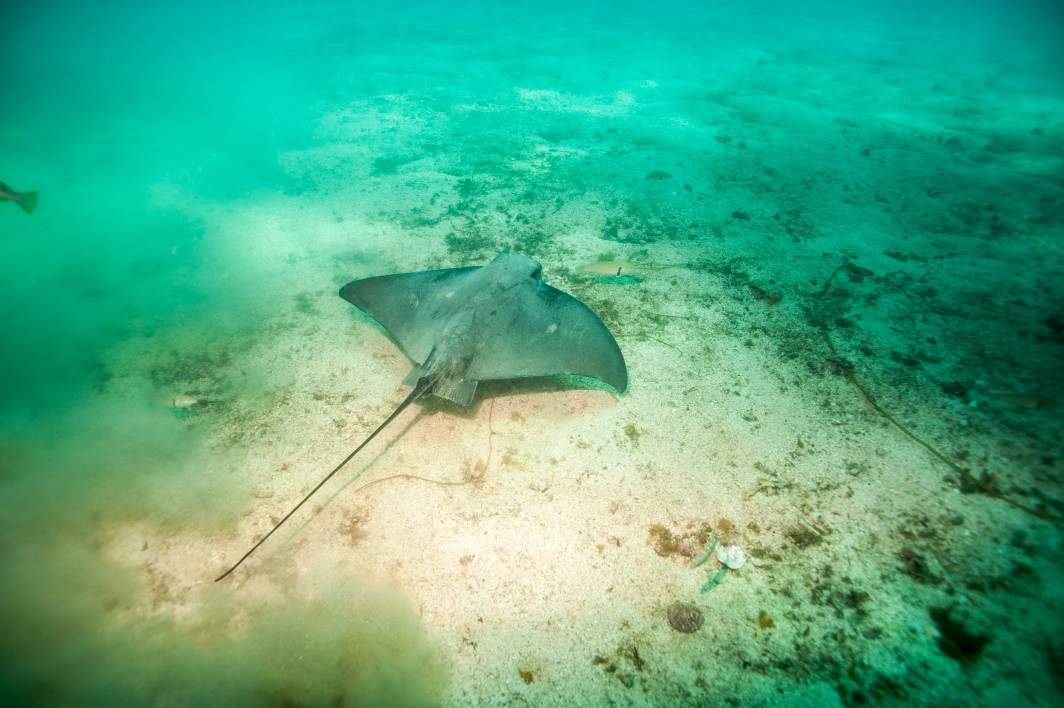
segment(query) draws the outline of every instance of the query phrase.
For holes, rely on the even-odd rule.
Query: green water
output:
[[[1062,697],[1059,591],[1064,320],[1064,19],[1054,3],[711,4],[687,3],[415,3],[173,4],[42,2],[6,7],[0,27],[0,181],[41,195],[33,215],[0,201],[0,518],[0,663],[0,700],[6,705],[447,705],[510,703],[598,705],[871,703],[987,705],[1015,696],[1032,705],[1053,705]],[[250,599],[231,588],[204,586],[223,559],[192,557],[225,544],[227,560],[254,535],[245,518],[262,478],[327,446],[332,460],[385,414],[407,366],[335,294],[352,277],[484,263],[507,248],[542,260],[546,280],[580,296],[617,334],[631,369],[631,392],[614,405],[638,410],[643,446],[678,447],[666,434],[674,409],[711,428],[721,399],[698,393],[678,404],[670,391],[694,391],[733,344],[822,407],[827,430],[843,415],[828,399],[848,390],[852,410],[866,410],[842,373],[853,368],[878,399],[976,477],[990,469],[966,516],[994,532],[1003,570],[967,571],[979,551],[958,541],[935,492],[909,511],[938,530],[898,529],[888,507],[861,508],[881,536],[932,538],[941,564],[933,583],[907,580],[913,617],[893,618],[871,605],[879,627],[931,621],[925,607],[977,607],[972,633],[992,632],[987,651],[911,650],[901,633],[846,649],[822,635],[813,654],[797,640],[747,655],[745,666],[702,648],[655,645],[662,660],[629,684],[594,664],[591,643],[571,659],[596,678],[568,680],[564,671],[498,676],[454,653],[455,638],[422,617],[400,590],[317,568],[309,592],[287,583]],[[631,279],[592,278],[580,267],[614,258],[642,270]],[[894,555],[866,562],[892,578],[911,566]],[[923,478],[957,494],[950,467],[930,467]],[[172,405],[181,394],[207,403],[190,412]],[[869,413],[869,430],[893,430]],[[316,458],[298,473],[315,479]],[[464,592],[442,582],[438,595]]]

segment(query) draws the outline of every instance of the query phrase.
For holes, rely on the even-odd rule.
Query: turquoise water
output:
[[[1048,3],[717,4],[407,3],[399,9],[356,3],[174,5],[45,2],[6,8],[0,31],[0,181],[41,196],[34,214],[0,201],[0,391],[3,580],[0,687],[9,705],[860,704],[1058,704],[1061,695],[1060,542],[1064,317],[1064,15]],[[390,411],[409,362],[335,293],[353,277],[483,263],[508,248],[540,259],[547,281],[583,299],[615,333],[630,367],[630,393],[496,386],[471,413],[444,409],[396,431],[365,470],[453,479],[465,462],[488,481],[454,491],[408,487],[357,503],[337,490],[239,585],[208,582]],[[712,593],[667,543],[704,524],[756,551],[757,570],[738,571]],[[692,601],[708,619],[692,636],[669,628],[665,606]],[[491,537],[537,540],[521,555],[478,566],[504,543]],[[512,501],[528,526],[477,526]],[[489,451],[452,459],[456,443],[484,439]]]

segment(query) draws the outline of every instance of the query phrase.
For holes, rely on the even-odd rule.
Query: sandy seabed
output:
[[[777,44],[742,24],[707,30],[717,41],[685,42],[693,30],[668,26],[640,33],[627,62],[620,47],[633,28],[600,25],[575,44],[548,35],[519,50],[489,43],[474,53],[444,31],[436,45],[402,31],[350,55],[339,33],[314,45],[336,75],[351,76],[317,111],[313,144],[277,154],[288,187],[213,200],[180,179],[161,179],[151,190],[151,206],[197,225],[204,258],[166,273],[170,287],[213,285],[241,304],[238,313],[209,302],[156,329],[142,313],[128,313],[114,342],[99,358],[100,377],[85,410],[151,420],[173,464],[149,510],[180,500],[164,520],[128,509],[86,520],[110,568],[130,583],[90,626],[99,633],[162,633],[204,650],[319,602],[323,609],[261,635],[300,649],[270,669],[286,676],[330,656],[338,663],[311,694],[297,681],[267,679],[249,701],[275,705],[358,704],[379,695],[410,705],[1002,705],[1054,705],[1061,696],[1061,471],[1062,221],[1060,84],[1021,63],[985,64],[978,43],[944,67],[934,47],[959,37],[923,35],[919,51],[897,37],[820,37],[816,28]],[[562,380],[486,383],[467,411],[430,399],[411,407],[223,585],[212,582],[394,408],[411,365],[381,328],[335,296],[339,286],[355,277],[481,263],[509,248],[541,259],[546,281],[587,302],[616,334],[632,380],[624,396]],[[713,537],[745,548],[751,560],[704,591],[719,562],[696,564]],[[183,704],[183,689],[163,683],[141,695],[161,705]],[[677,602],[702,621],[692,632],[669,621]],[[185,524],[191,487],[213,511]],[[376,647],[351,657],[330,653],[348,639]],[[604,261],[621,263],[621,277],[588,266]],[[204,404],[175,410],[176,395]],[[350,670],[362,683],[335,680]]]

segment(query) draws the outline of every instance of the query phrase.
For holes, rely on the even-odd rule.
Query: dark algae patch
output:
[[[636,681],[647,668],[647,663],[642,657],[637,646],[630,642],[624,642],[616,650],[613,657],[600,655],[595,655],[592,660],[592,664],[601,668],[606,674],[614,677],[627,689],[631,689],[636,685]]]
[[[709,542],[712,535],[712,529],[708,523],[695,524],[691,522],[683,531],[675,531],[662,524],[653,524],[648,531],[648,543],[657,555],[665,558],[678,557],[682,559],[692,559],[702,552]]]

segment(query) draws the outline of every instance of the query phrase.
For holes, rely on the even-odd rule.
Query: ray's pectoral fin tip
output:
[[[341,288],[339,295],[377,320],[392,336],[407,356],[417,364],[402,383],[414,387],[400,405],[365,440],[330,472],[261,539],[216,581],[226,578],[293,515],[318,490],[412,402],[425,395],[435,395],[465,406],[473,401],[479,381],[565,375],[576,375],[599,379],[623,395],[629,383],[626,365],[617,342],[603,322],[581,301],[544,283],[539,262],[520,254],[502,253],[486,266],[437,270],[372,277],[350,282]]]

